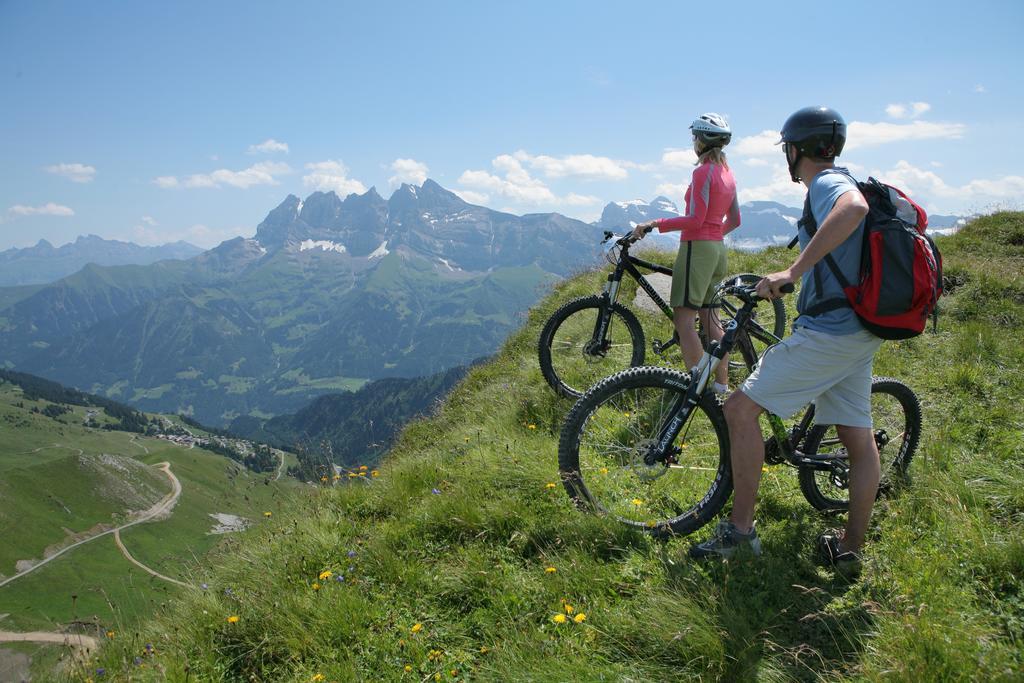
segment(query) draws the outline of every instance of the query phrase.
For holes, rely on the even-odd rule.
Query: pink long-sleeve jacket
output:
[[[657,223],[659,231],[663,233],[678,230],[682,230],[681,241],[705,240],[722,240],[724,235],[740,224],[740,214],[734,178],[729,168],[721,164],[705,163],[697,167],[693,172],[691,183],[685,194],[685,214],[679,217],[659,219]]]

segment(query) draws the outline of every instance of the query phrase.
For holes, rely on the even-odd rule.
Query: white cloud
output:
[[[582,195],[575,193],[570,193],[564,197],[564,203],[571,206],[591,206],[601,204],[602,200],[597,197],[589,195]]]
[[[409,183],[415,185],[422,185],[428,176],[429,170],[428,166],[422,162],[407,158],[398,158],[393,161],[390,166],[395,175],[389,178],[389,183],[393,188],[403,183]]]
[[[266,154],[279,153],[289,153],[289,147],[287,143],[277,141],[271,138],[261,143],[249,146],[248,151],[249,154],[255,154],[262,153]]]
[[[540,179],[532,177],[515,155],[504,154],[493,159],[492,163],[495,173],[482,170],[465,170],[459,178],[458,183],[472,189],[459,192],[469,202],[468,195],[477,200],[487,201],[491,197],[500,197],[527,207],[545,207],[551,209],[563,207],[582,207],[602,204],[601,198],[572,192],[562,196],[557,195]]]
[[[608,157],[585,154],[580,154],[555,157],[544,155],[532,155],[520,149],[511,156],[544,174],[546,178],[560,178],[573,177],[588,180],[622,180],[628,177],[628,168],[640,166],[631,162],[614,160]]]
[[[72,181],[78,183],[87,183],[92,181],[96,174],[96,169],[92,166],[79,163],[62,163],[45,167],[47,172],[67,178]]]
[[[871,174],[882,181],[901,188],[917,201],[924,204],[943,207],[947,210],[959,211],[980,209],[982,205],[1007,200],[1019,200],[1024,194],[1024,176],[1005,176],[993,179],[975,179],[959,186],[949,184],[935,172],[919,168],[901,159],[894,167],[886,171],[876,170]]]
[[[161,176],[154,179],[153,183],[162,188],[174,188],[178,187],[193,188],[217,188],[227,185],[243,189],[258,185],[275,185],[279,184],[276,177],[293,171],[287,164],[278,162],[260,162],[238,172],[227,169],[219,169],[207,174],[194,174],[180,179],[174,176]]]
[[[726,150],[740,156],[757,157],[781,155],[780,147],[776,144],[780,138],[779,130],[764,130],[755,135],[740,138]]]
[[[907,104],[899,103],[890,104],[885,109],[886,113],[892,118],[900,119],[905,118],[915,118],[927,112],[931,109],[931,104],[924,102],[912,102]]]
[[[455,194],[468,203],[480,205],[484,205],[490,200],[490,196],[488,194],[464,189],[457,189],[452,190]]]
[[[492,165],[497,172],[504,173],[504,178],[482,170],[466,170],[460,177],[458,183],[472,188],[481,189],[517,202],[530,205],[552,204],[557,203],[557,197],[542,181],[531,177],[516,158],[508,154],[499,156],[492,160]]]
[[[987,88],[983,85],[979,83],[974,88],[974,92],[979,93],[985,93],[987,92]]]
[[[679,168],[692,167],[695,163],[697,159],[695,152],[692,148],[684,149],[677,149],[669,148],[664,151],[661,160],[663,166],[670,168]]]
[[[910,140],[943,139],[960,139],[966,130],[966,125],[959,123],[945,123],[916,120],[909,123],[903,124],[884,122],[873,123],[854,121],[849,124],[848,129],[846,149],[854,149]]]
[[[141,217],[140,221],[146,225],[151,226],[155,226],[159,223],[155,219],[150,216],[146,215]]]
[[[752,201],[774,201],[785,204],[792,200],[798,204],[802,201],[806,193],[806,187],[800,183],[794,183],[791,178],[787,167],[782,163],[773,165],[771,178],[768,183],[758,186],[750,187],[740,184],[739,199],[741,203]]]
[[[48,216],[68,217],[76,214],[71,208],[51,202],[45,204],[38,206],[16,205],[9,207],[8,213],[18,216],[37,216],[41,215]]]
[[[754,167],[767,167],[771,165],[771,162],[763,158],[759,157],[752,157],[743,160],[742,163],[747,166]]]
[[[348,177],[348,168],[339,160],[327,160],[325,161],[305,164],[305,168],[311,172],[303,177],[303,183],[305,187],[324,192],[333,191],[341,197],[345,197],[352,193],[361,194],[366,192],[367,188],[359,181]]]
[[[662,183],[657,186],[655,190],[656,194],[671,198],[675,197],[680,198],[684,196],[687,188],[687,184]]]

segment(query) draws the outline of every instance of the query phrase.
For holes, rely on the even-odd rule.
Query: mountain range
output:
[[[26,248],[13,248],[0,252],[0,287],[22,285],[45,284],[75,273],[89,263],[105,266],[134,264],[145,265],[167,259],[187,259],[198,255],[205,250],[192,244],[182,241],[157,246],[147,247],[128,242],[104,239],[95,235],[80,236],[73,242],[57,247],[42,239],[34,246]]]
[[[236,238],[187,261],[162,261],[146,266],[99,266],[94,264],[51,284],[0,288],[0,363],[153,411],[189,414],[209,424],[225,425],[240,415],[265,417],[297,410],[321,394],[356,389],[369,379],[422,376],[447,370],[493,352],[525,311],[554,280],[595,261],[600,233],[594,226],[556,214],[512,215],[469,204],[429,179],[422,186],[402,185],[386,201],[374,189],[342,199],[332,192],[288,197],[257,226],[255,238]]]
[[[726,236],[726,243],[732,248],[748,251],[756,251],[770,246],[785,245],[796,235],[796,225],[802,214],[802,209],[771,201],[751,201],[740,205],[741,224],[734,232]],[[677,205],[665,196],[658,196],[648,202],[640,199],[618,202],[611,202],[605,206],[600,219],[593,224],[597,227],[622,233],[640,223],[661,218],[669,218],[680,215]],[[946,233],[965,222],[962,216],[934,214],[929,216],[929,230]],[[653,233],[647,239],[665,248],[675,248],[679,241],[678,233]]]

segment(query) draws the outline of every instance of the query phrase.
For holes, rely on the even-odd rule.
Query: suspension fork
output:
[[[602,305],[594,329],[591,340],[591,348],[593,353],[603,353],[606,337],[610,324],[613,307],[616,302],[623,274],[622,266],[617,266],[615,270],[609,274],[607,284],[602,295]]]

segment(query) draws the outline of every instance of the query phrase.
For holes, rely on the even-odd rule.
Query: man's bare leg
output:
[[[837,432],[849,455],[850,464],[849,475],[849,508],[847,524],[844,536],[840,544],[840,551],[859,551],[863,544],[875,500],[880,479],[880,461],[872,430],[868,428],[837,426]]]
[[[730,520],[741,533],[747,533],[751,530],[754,520],[754,510],[764,459],[764,444],[758,418],[764,409],[740,391],[735,391],[724,404],[730,439],[732,473],[734,490],[733,505]]]

